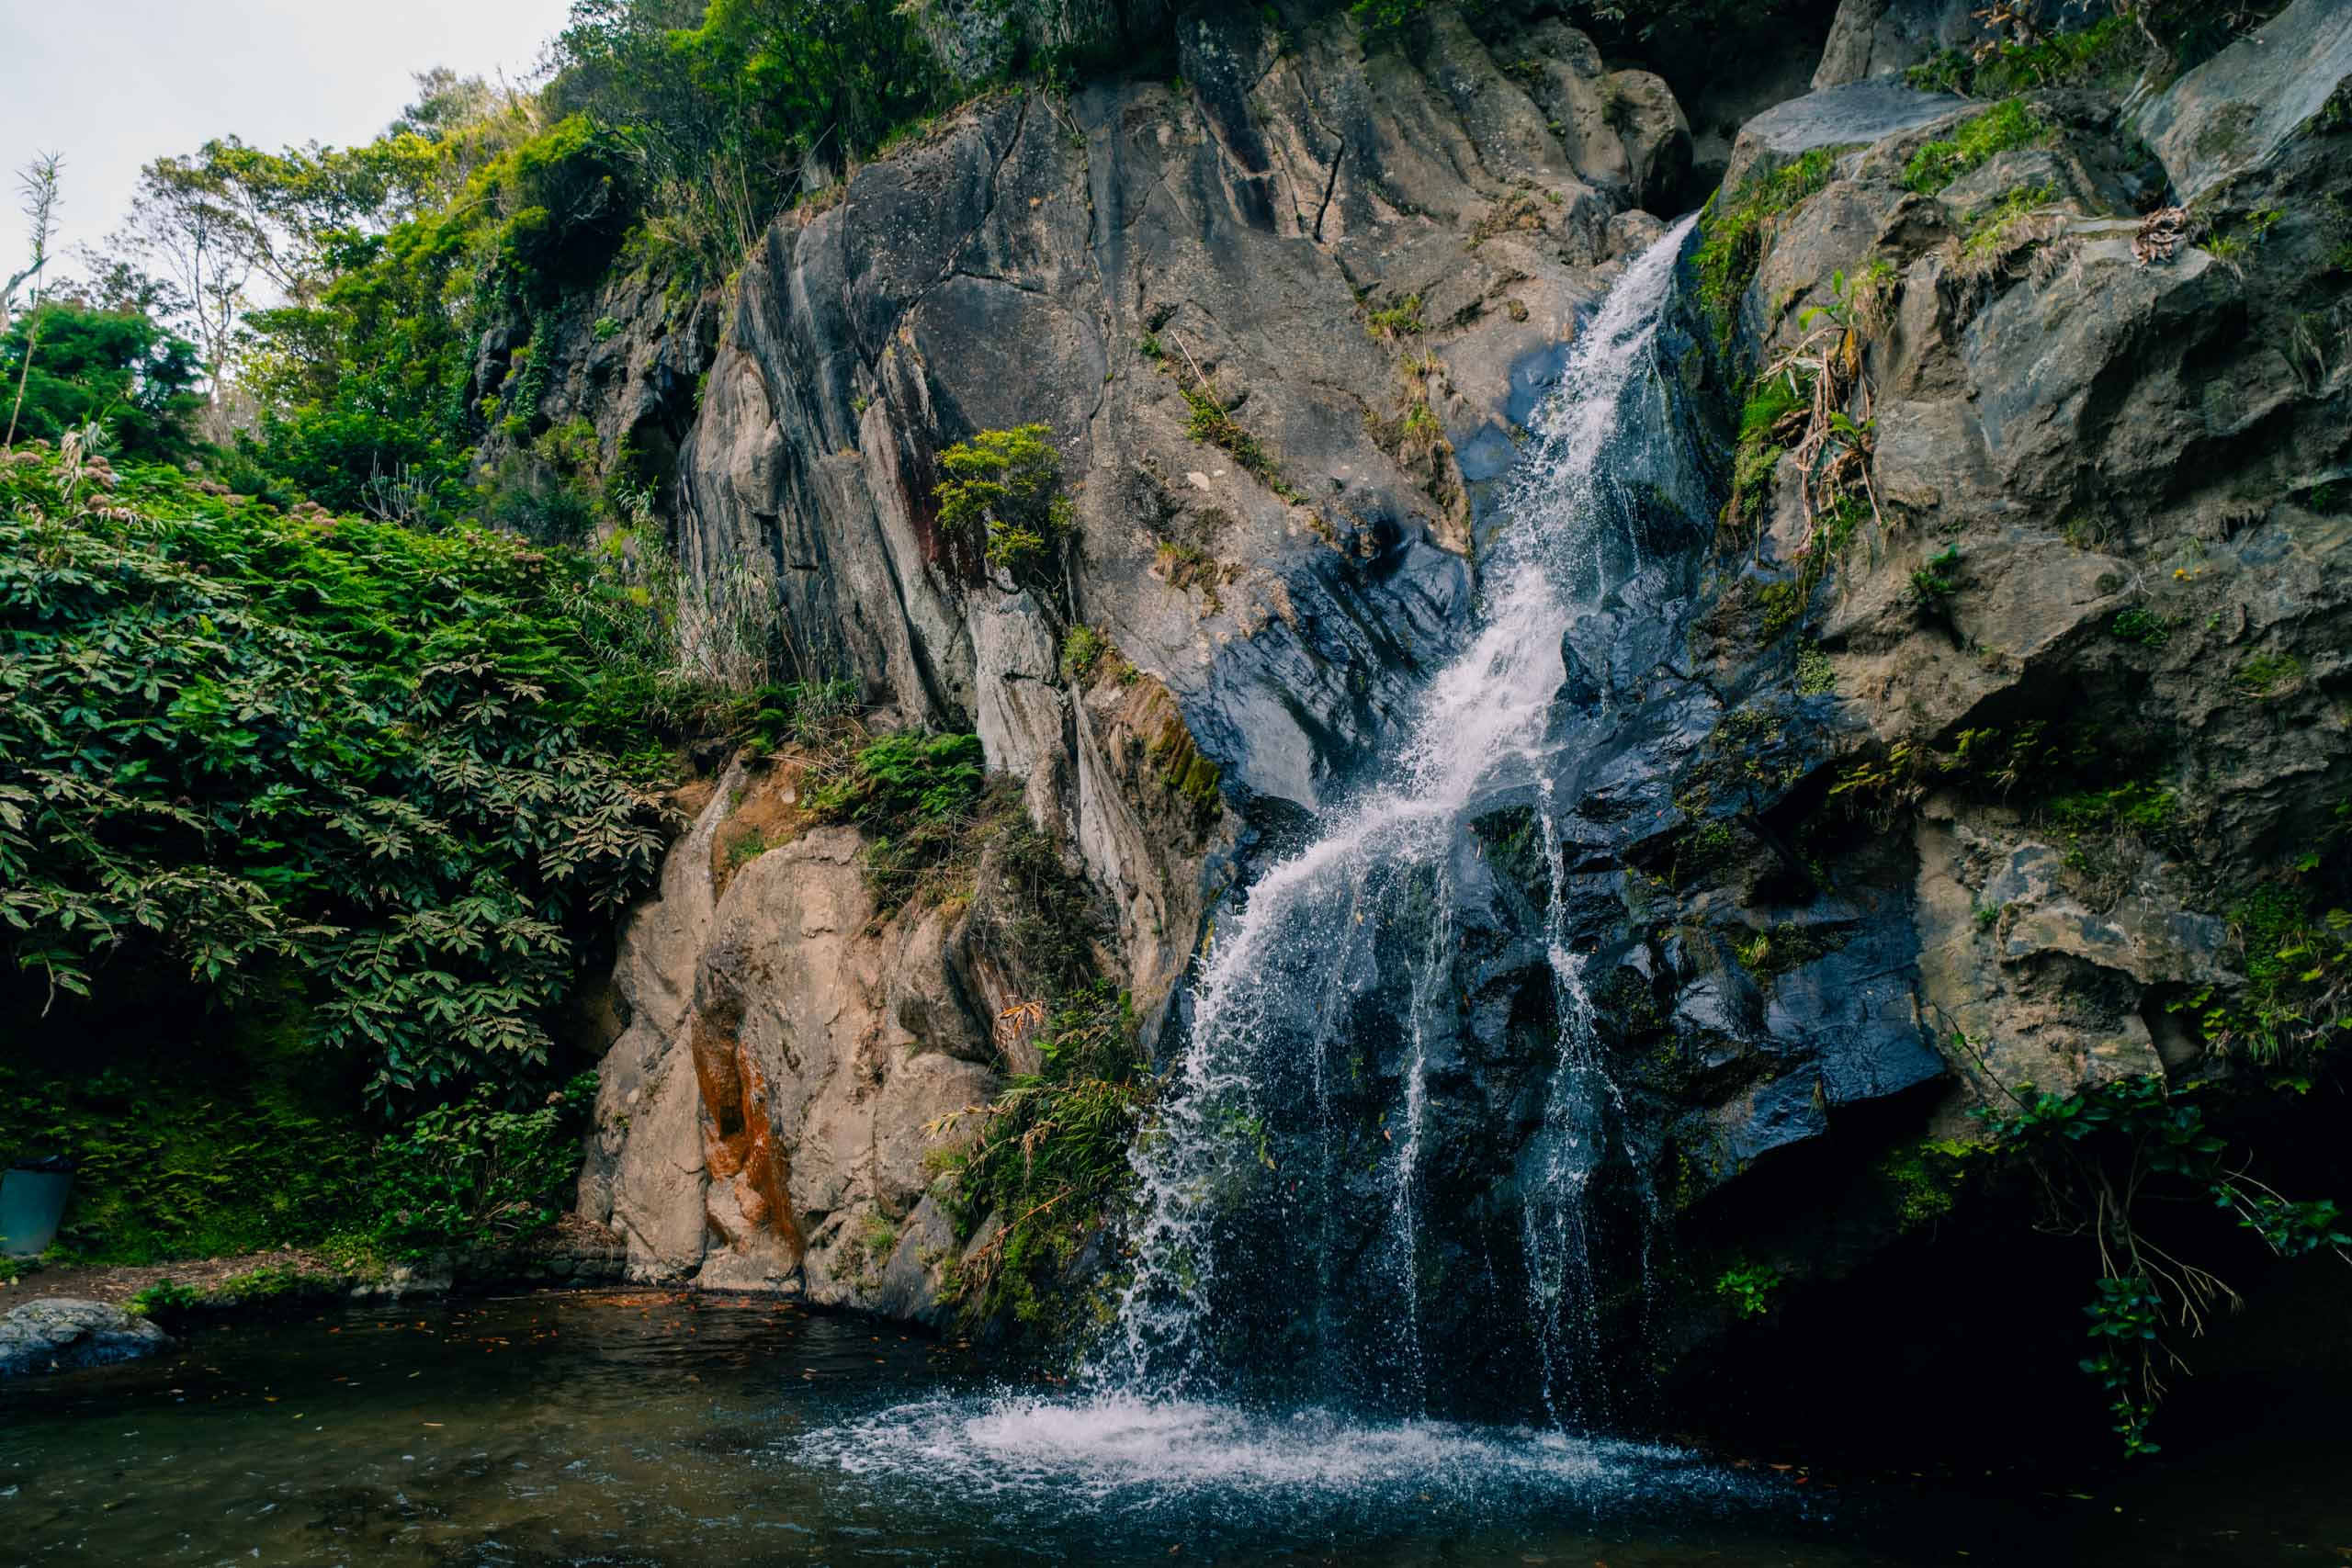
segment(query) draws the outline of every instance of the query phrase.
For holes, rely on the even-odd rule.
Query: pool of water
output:
[[[2308,1563],[2352,1562],[2352,1461],[2312,1449],[2144,1480],[2126,1492],[1816,1472],[1786,1460],[1706,1458],[1663,1445],[1431,1422],[1364,1424],[1314,1411],[1273,1415],[1082,1395],[1050,1384],[999,1386],[968,1349],[758,1299],[625,1292],[519,1297],[196,1330],[173,1355],[133,1366],[32,1380],[0,1390],[0,1563],[264,1564],[1312,1563],[1650,1568],[1941,1563]]]

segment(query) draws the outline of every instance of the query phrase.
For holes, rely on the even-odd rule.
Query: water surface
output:
[[[1968,1492],[1910,1478],[1805,1472],[1797,1455],[1700,1456],[1667,1445],[1431,1422],[1354,1422],[1320,1411],[1243,1414],[1220,1405],[1080,1396],[1046,1382],[1002,1387],[970,1350],[756,1299],[625,1292],[526,1297],[194,1330],[178,1352],[145,1364],[23,1381],[0,1392],[0,1564],[687,1564],[1311,1563],[1668,1568],[1941,1563],[2335,1563],[2352,1559],[2352,1470],[2342,1449],[2154,1472],[2128,1492],[1987,1480]]]

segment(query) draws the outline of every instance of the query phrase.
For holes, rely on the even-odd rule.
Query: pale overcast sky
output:
[[[311,140],[342,146],[373,137],[411,100],[412,73],[443,63],[463,73],[526,76],[570,11],[564,0],[0,0],[0,157],[7,186],[0,202],[0,279],[24,265],[28,231],[17,209],[16,171],[40,151],[63,156],[62,237],[68,256],[84,243],[96,243],[119,225],[141,164],[164,153],[191,152],[210,137],[232,135],[272,148]]]

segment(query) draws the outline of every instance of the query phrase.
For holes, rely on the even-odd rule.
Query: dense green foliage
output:
[[[1055,587],[1059,548],[1074,526],[1072,503],[1060,491],[1061,463],[1046,425],[1031,423],[1010,430],[983,431],[942,451],[938,460],[944,476],[936,488],[940,529],[967,560],[975,555],[1021,583]]]
[[[2168,1328],[2200,1333],[2204,1312],[2236,1293],[2201,1260],[2183,1258],[2179,1241],[2150,1235],[2150,1211],[2158,1203],[2189,1199],[2220,1211],[2278,1258],[2292,1259],[2331,1250],[2352,1262],[2352,1228],[2334,1200],[2291,1200],[2251,1175],[2247,1162],[2215,1130],[2193,1090],[2174,1091],[2152,1077],[2113,1080],[2063,1097],[2025,1089],[2011,1107],[1982,1112],[1998,1149],[2035,1164],[2056,1224],[2092,1238],[2100,1267],[2092,1302],[2086,1308],[2092,1348],[2080,1365],[2108,1393],[2114,1427],[2128,1457],[2157,1451],[2148,1429],[2165,1389],[2164,1372],[2178,1358],[2164,1342]]]
[[[135,310],[99,310],[70,302],[51,303],[17,317],[0,338],[0,382],[17,415],[17,438],[57,440],[74,428],[96,422],[107,428],[125,456],[153,459],[183,456],[190,446],[186,424],[202,400],[192,389],[199,375],[195,347]],[[15,392],[22,382],[22,408],[15,408]]]
[[[967,890],[986,818],[992,817],[985,793],[983,747],[976,735],[902,732],[880,737],[851,751],[842,765],[811,792],[810,807],[820,818],[857,823],[869,835],[863,865],[879,907],[886,913],[913,899]]]
[[[594,1093],[593,1078],[583,1077],[518,1111],[488,1089],[387,1130],[365,1117],[336,1063],[321,1061],[299,1028],[300,1008],[271,1007],[253,1023],[205,1037],[205,1053],[127,1055],[95,1072],[0,1060],[0,1151],[70,1151],[77,1163],[74,1198],[53,1256],[65,1263],[141,1264],[294,1247],[319,1247],[356,1267],[454,1248],[494,1248],[524,1240],[553,1221],[579,1168],[579,1133]]]
[[[204,998],[232,1005],[281,970],[302,976],[313,1003],[306,1027],[315,1046],[364,1058],[371,1097],[528,1078],[548,1062],[548,1015],[571,988],[582,935],[650,877],[661,840],[652,811],[582,734],[605,669],[573,604],[595,590],[582,565],[476,529],[435,534],[221,501],[167,469],[111,470],[74,453],[18,453],[0,473],[0,952],[49,992],[87,993],[99,974],[170,965]]]

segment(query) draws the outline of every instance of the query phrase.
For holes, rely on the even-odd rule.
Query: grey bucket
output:
[[[40,1255],[54,1240],[73,1181],[71,1168],[60,1159],[17,1165],[0,1176],[0,1255],[23,1258]]]

